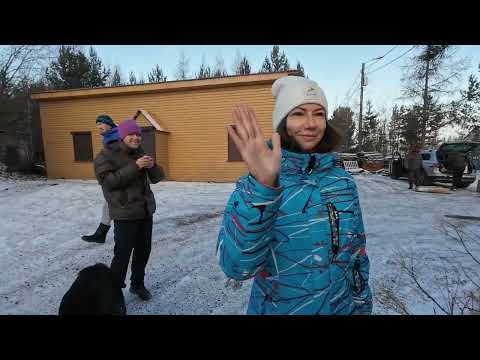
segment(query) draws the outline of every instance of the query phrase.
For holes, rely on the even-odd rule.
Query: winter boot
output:
[[[82,236],[82,240],[89,242],[101,243],[101,244],[105,243],[106,236],[111,226],[100,223],[100,224],[96,231],[93,235],[90,235]]]
[[[131,285],[130,290],[130,292],[137,295],[141,300],[146,301],[150,300],[152,297],[151,293],[147,290],[143,284],[139,285]]]

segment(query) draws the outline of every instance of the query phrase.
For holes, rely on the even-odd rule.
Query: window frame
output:
[[[72,131],[71,133],[72,137],[72,141],[74,158],[74,162],[77,163],[89,163],[93,162],[94,158],[93,153],[92,134],[91,131]],[[80,159],[76,156],[79,155],[81,149],[77,148],[78,144],[76,141],[76,136],[77,136],[81,135],[88,135],[90,138],[89,147],[90,153],[88,157],[88,159]]]

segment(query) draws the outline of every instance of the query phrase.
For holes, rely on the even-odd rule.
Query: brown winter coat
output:
[[[417,152],[409,152],[406,157],[404,163],[406,169],[411,170],[417,170],[421,168],[422,166],[422,162],[423,160],[421,155]]]
[[[459,171],[464,169],[466,165],[466,159],[464,154],[460,152],[455,152],[447,154],[446,158],[445,165],[448,170],[455,171]]]
[[[95,174],[101,186],[109,207],[110,215],[113,220],[136,220],[150,218],[156,210],[156,204],[154,196],[150,188],[149,182],[156,183],[165,178],[163,170],[160,166],[156,165],[150,169],[139,169],[136,164],[136,160],[145,154],[141,147],[135,150],[127,147],[122,141],[118,141],[107,146],[98,154],[94,161]]]

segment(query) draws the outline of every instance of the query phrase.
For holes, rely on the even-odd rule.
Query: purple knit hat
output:
[[[141,135],[141,128],[136,124],[135,120],[131,119],[121,122],[118,126],[118,132],[119,138],[123,140],[127,135],[129,135],[136,134]]]

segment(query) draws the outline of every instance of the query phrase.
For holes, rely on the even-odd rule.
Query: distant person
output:
[[[423,159],[420,153],[420,148],[416,145],[411,145],[410,150],[405,159],[405,167],[408,171],[409,189],[413,189],[413,185],[414,183],[416,188],[419,184],[419,179],[421,175]]]
[[[103,146],[107,147],[114,143],[118,141],[118,132],[117,125],[113,121],[110,116],[106,115],[99,115],[96,119],[96,126],[100,134],[103,138]],[[112,221],[110,216],[107,201],[106,203],[106,199],[103,204],[101,220],[99,225],[97,229],[94,234],[82,236],[82,240],[88,242],[101,243],[105,243],[106,237],[109,230],[111,226]]]
[[[125,280],[130,259],[133,250],[130,292],[136,294],[144,301],[151,299],[151,294],[144,285],[145,270],[151,251],[152,228],[153,224],[152,218],[156,208],[155,198],[149,183],[156,183],[165,178],[162,168],[156,164],[151,156],[145,153],[141,146],[141,130],[134,120],[126,120],[119,124],[118,129],[119,141],[112,144],[101,151],[94,160],[95,173],[108,203],[110,216],[114,221],[114,256],[111,263],[111,268],[122,288],[126,287]]]
[[[464,153],[459,152],[453,152],[446,155],[445,168],[453,173],[453,176],[451,190],[456,190],[457,187],[462,187],[462,179],[465,168],[467,165],[467,161]]]

